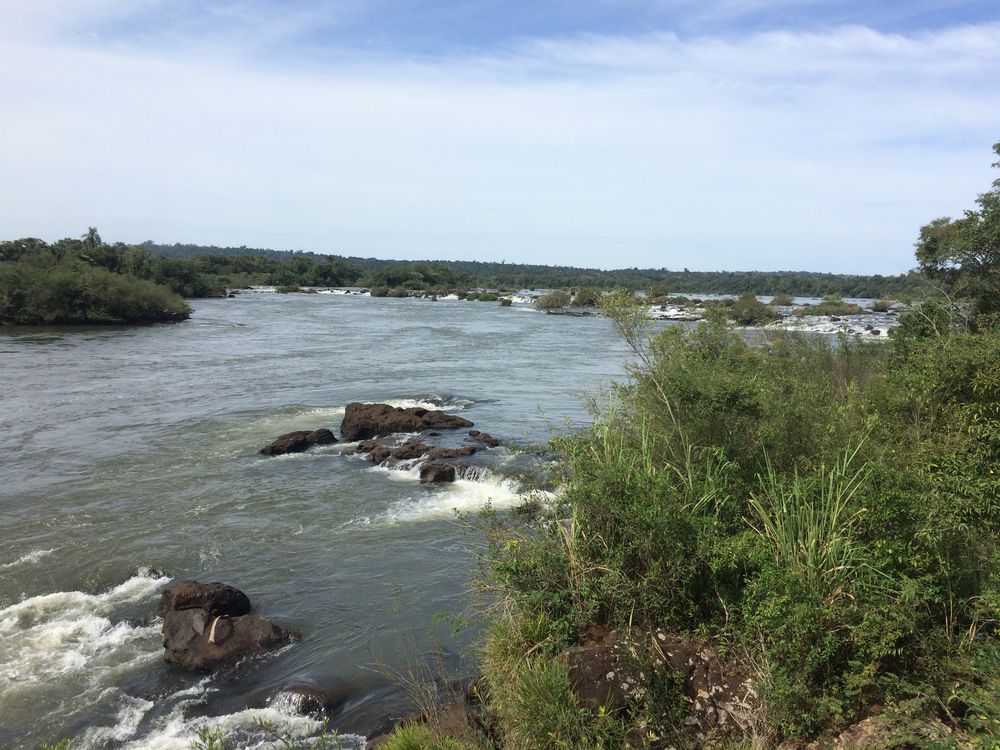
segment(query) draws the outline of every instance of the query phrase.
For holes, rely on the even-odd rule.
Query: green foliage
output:
[[[976,197],[978,210],[967,210],[961,219],[939,218],[922,227],[916,245],[916,256],[922,271],[945,288],[950,295],[972,299],[981,313],[1000,313],[1000,179],[993,181],[992,189]],[[1000,157],[1000,142],[993,145],[994,154]],[[1000,166],[999,161],[992,166]]]
[[[747,292],[740,296],[735,302],[729,312],[732,320],[741,325],[750,326],[759,325],[776,320],[779,316],[770,307],[759,301],[753,293]]]
[[[497,302],[499,298],[497,294],[489,292],[481,291],[479,292],[470,292],[466,295],[465,299],[469,301]]]
[[[423,724],[404,724],[395,728],[391,735],[381,746],[385,750],[476,750],[475,746],[453,738],[440,738],[427,726]]]
[[[212,268],[204,271],[232,278],[238,275],[251,276],[257,284],[297,283],[310,286],[335,286],[352,285],[421,288],[562,289],[578,287],[592,287],[604,290],[619,287],[646,291],[650,300],[665,298],[670,288],[692,293],[740,294],[751,290],[766,294],[792,294],[815,297],[830,292],[851,297],[877,297],[885,294],[918,295],[924,292],[925,278],[917,273],[889,276],[840,275],[808,272],[708,272],[629,268],[610,271],[584,268],[473,261],[429,261],[418,263],[370,258],[347,257],[243,247],[222,247],[179,244],[168,246],[148,242],[141,246],[157,256],[212,262]],[[321,271],[328,276],[324,281],[305,277]],[[282,277],[282,269],[288,267],[288,278]]]
[[[641,302],[623,289],[605,296],[601,307],[637,354],[628,382],[615,387],[591,427],[555,441],[565,458],[565,480],[558,501],[531,519],[517,518],[495,525],[490,532],[491,575],[505,605],[487,643],[484,671],[501,706],[501,724],[520,744],[558,735],[587,746],[580,732],[602,732],[601,718],[581,712],[563,695],[558,656],[593,623],[618,630],[665,628],[677,633],[697,633],[728,653],[742,656],[764,702],[765,734],[795,739],[840,731],[877,705],[890,712],[919,699],[925,707],[922,720],[937,721],[926,706],[950,706],[951,731],[989,737],[996,729],[995,673],[982,657],[999,649],[994,632],[1000,606],[1000,330],[957,326],[949,305],[925,305],[906,316],[889,345],[775,332],[752,343],[717,321],[689,329],[674,325],[653,336]],[[631,729],[671,709],[652,700],[629,719]]]
[[[570,685],[567,667],[558,658],[529,656],[516,663],[508,670],[487,672],[491,675],[505,674],[504,680],[494,679],[489,681],[490,707],[496,713],[503,730],[504,747],[522,750],[618,750],[627,746],[627,724],[606,710],[590,711],[578,706]]]
[[[544,310],[551,310],[563,308],[569,303],[569,297],[566,293],[558,291],[551,291],[537,298],[534,303],[537,308]]]
[[[597,289],[593,287],[585,287],[577,290],[572,298],[571,305],[575,307],[595,307],[599,305],[600,301],[601,292]]]
[[[34,264],[24,258],[16,262],[0,264],[0,322],[19,324],[52,324],[143,323],[185,319],[191,311],[178,296],[162,286],[128,275],[113,273],[103,268],[89,266],[78,261],[63,260],[53,264]]]
[[[508,297],[501,297],[499,300],[500,305],[504,307],[508,307],[512,306],[512,300]]]
[[[768,303],[772,306],[791,306],[794,302],[794,298],[787,294],[779,294],[774,296],[772,300]]]
[[[792,313],[797,316],[810,315],[835,315],[837,316],[859,314],[864,312],[861,307],[855,304],[846,302],[839,297],[830,295],[823,298],[818,305],[795,308]]]
[[[872,303],[871,307],[872,311],[882,313],[888,312],[892,305],[891,301],[886,299],[879,299]]]

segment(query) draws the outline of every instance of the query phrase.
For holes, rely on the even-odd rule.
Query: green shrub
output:
[[[500,305],[504,307],[510,307],[512,304],[512,300],[507,297],[501,297],[499,300]]]
[[[49,267],[33,265],[20,261],[0,264],[0,322],[19,324],[70,324],[145,323],[186,319],[190,314],[190,309],[179,296],[162,286],[135,277],[77,263],[66,263]]]
[[[544,310],[560,309],[566,306],[569,302],[569,297],[566,293],[558,291],[554,291],[545,294],[537,298],[534,303],[537,308]]]
[[[404,724],[395,728],[390,737],[380,746],[385,750],[477,750],[475,746],[457,739],[449,738],[438,738],[430,728],[423,724]]]
[[[872,311],[882,313],[888,312],[892,304],[890,300],[884,299],[878,299],[873,302],[871,306]]]
[[[521,743],[541,742],[539,732],[583,743],[609,729],[594,715],[572,717],[563,696],[558,655],[594,623],[612,629],[666,628],[677,633],[697,633],[725,653],[744,654],[763,700],[764,734],[796,740],[837,732],[879,706],[889,715],[908,706],[949,706],[951,732],[991,737],[1000,715],[989,691],[995,684],[996,623],[1000,613],[1000,330],[966,330],[945,304],[927,305],[906,315],[888,347],[844,336],[837,340],[776,332],[753,344],[716,321],[690,329],[671,327],[651,337],[644,304],[625,291],[610,294],[601,305],[637,355],[628,382],[615,387],[591,427],[555,441],[565,458],[565,478],[558,501],[535,516],[505,520],[490,531],[491,576],[506,606],[488,638],[484,668],[501,706],[499,724]],[[630,719],[633,728],[670,707],[652,702]]]
[[[795,308],[792,313],[797,316],[810,315],[826,316],[831,315],[838,316],[860,314],[864,312],[862,308],[853,303],[848,303],[836,296],[828,296],[823,298],[819,304],[812,306]]]
[[[790,306],[794,303],[794,299],[790,295],[784,294],[779,294],[774,296],[768,304],[772,306]]]
[[[596,307],[599,303],[601,294],[596,288],[590,287],[585,287],[576,291],[572,298],[571,305],[575,307]]]
[[[759,325],[772,321],[779,317],[770,307],[761,302],[751,293],[745,293],[736,300],[729,313],[732,320],[739,324],[748,326]]]

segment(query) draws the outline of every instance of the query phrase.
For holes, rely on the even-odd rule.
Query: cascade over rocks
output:
[[[293,431],[280,436],[267,446],[260,450],[261,455],[279,455],[297,452],[302,452],[316,445],[335,443],[336,437],[333,432],[325,428],[312,431]]]
[[[240,590],[222,583],[201,583],[189,580],[173,583],[163,591],[157,611],[163,618],[162,630],[165,661],[196,671],[213,671],[236,662],[245,657],[258,654],[288,642],[292,635],[259,615],[252,614],[249,598]]]
[[[418,432],[429,430],[454,429],[471,427],[475,424],[461,417],[434,410],[430,410],[418,407],[404,408],[395,407],[385,404],[370,404],[354,402],[346,406],[344,418],[341,425],[341,434],[344,441],[352,441],[404,432]]]

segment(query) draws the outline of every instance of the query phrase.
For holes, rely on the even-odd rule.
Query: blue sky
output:
[[[148,0],[8,0],[0,33],[0,138],[0,237],[59,238],[96,224],[106,239],[262,246],[381,257],[482,259],[608,267],[639,266],[702,269],[794,269],[893,274],[912,267],[912,243],[921,223],[967,209],[992,180],[990,147],[1000,134],[1000,4],[975,0],[951,2],[580,0],[576,2],[407,2],[400,0],[312,2],[208,2]]]

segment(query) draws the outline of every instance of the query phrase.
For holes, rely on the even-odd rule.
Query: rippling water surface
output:
[[[479,303],[300,295],[247,294],[234,299],[196,302],[193,318],[183,324],[127,329],[0,329],[0,429],[5,446],[0,490],[0,747],[25,748],[71,736],[81,748],[187,748],[197,728],[219,726],[254,747],[253,723],[261,717],[300,737],[316,731],[318,722],[290,714],[276,698],[284,684],[305,679],[346,692],[348,700],[331,722],[346,734],[363,735],[400,706],[397,694],[371,666],[374,654],[396,660],[399,642],[413,635],[420,650],[459,651],[469,635],[431,626],[439,616],[468,606],[477,539],[455,522],[454,509],[471,511],[488,502],[501,509],[518,502],[519,485],[510,477],[521,458],[504,448],[489,451],[490,472],[451,485],[421,486],[411,474],[376,469],[337,445],[289,457],[266,458],[256,452],[273,437],[294,429],[337,427],[349,401],[425,404],[461,414],[485,431],[518,445],[545,440],[553,430],[588,419],[580,396],[621,375],[626,352],[603,319],[547,316],[526,308]],[[159,590],[174,577],[228,581],[247,592],[259,613],[300,631],[303,640],[224,676],[206,678],[163,665],[155,607]]]

